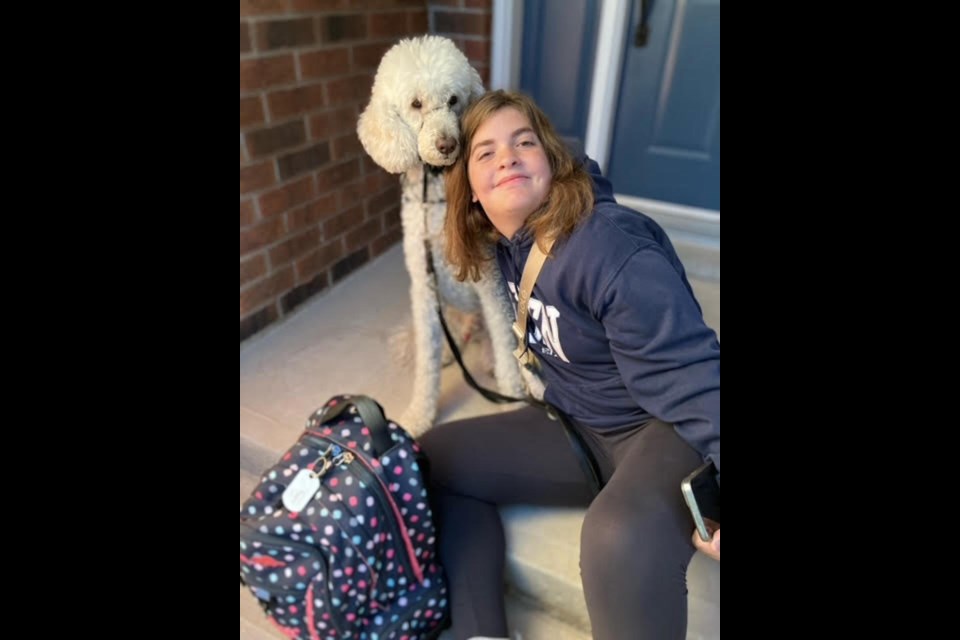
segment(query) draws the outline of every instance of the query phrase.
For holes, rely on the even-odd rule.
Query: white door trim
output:
[[[522,49],[521,39],[523,30],[523,0],[494,0],[492,19],[490,89],[516,90],[520,83],[520,57]]]
[[[593,78],[585,139],[584,144],[586,153],[600,165],[601,170],[605,173],[608,164],[619,90],[621,82],[621,72],[625,50],[625,43],[629,27],[630,0],[601,0],[601,11],[593,73]]]

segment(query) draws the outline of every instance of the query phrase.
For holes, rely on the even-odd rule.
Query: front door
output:
[[[619,190],[634,196],[719,211],[720,205],[720,0],[649,0],[632,3],[629,21],[631,28],[627,41],[607,174]],[[640,15],[641,5],[649,13],[645,16]]]
[[[559,133],[577,145],[582,145],[603,167],[619,194],[720,212],[720,41],[720,0],[524,0],[519,89],[532,96],[551,118]]]

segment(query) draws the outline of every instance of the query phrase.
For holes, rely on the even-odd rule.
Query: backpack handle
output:
[[[383,409],[378,403],[368,396],[360,395],[354,395],[347,398],[341,398],[337,404],[324,410],[321,422],[325,423],[338,417],[352,406],[356,408],[359,415],[365,426],[370,430],[374,456],[379,457],[393,446]]]

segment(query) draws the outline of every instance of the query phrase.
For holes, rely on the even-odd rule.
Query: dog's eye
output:
[[[421,108],[422,104],[420,100],[419,99],[415,99],[411,104],[412,108],[419,110]]]
[[[456,105],[458,101],[458,97],[456,95],[452,95],[448,102],[448,105],[452,107],[452,106]]]

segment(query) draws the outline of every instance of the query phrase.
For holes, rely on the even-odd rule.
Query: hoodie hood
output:
[[[612,203],[616,203],[613,193],[613,188],[612,184],[601,172],[599,165],[585,154],[577,158],[577,159],[587,172],[590,177],[592,182],[595,201],[595,206],[605,202]]]

